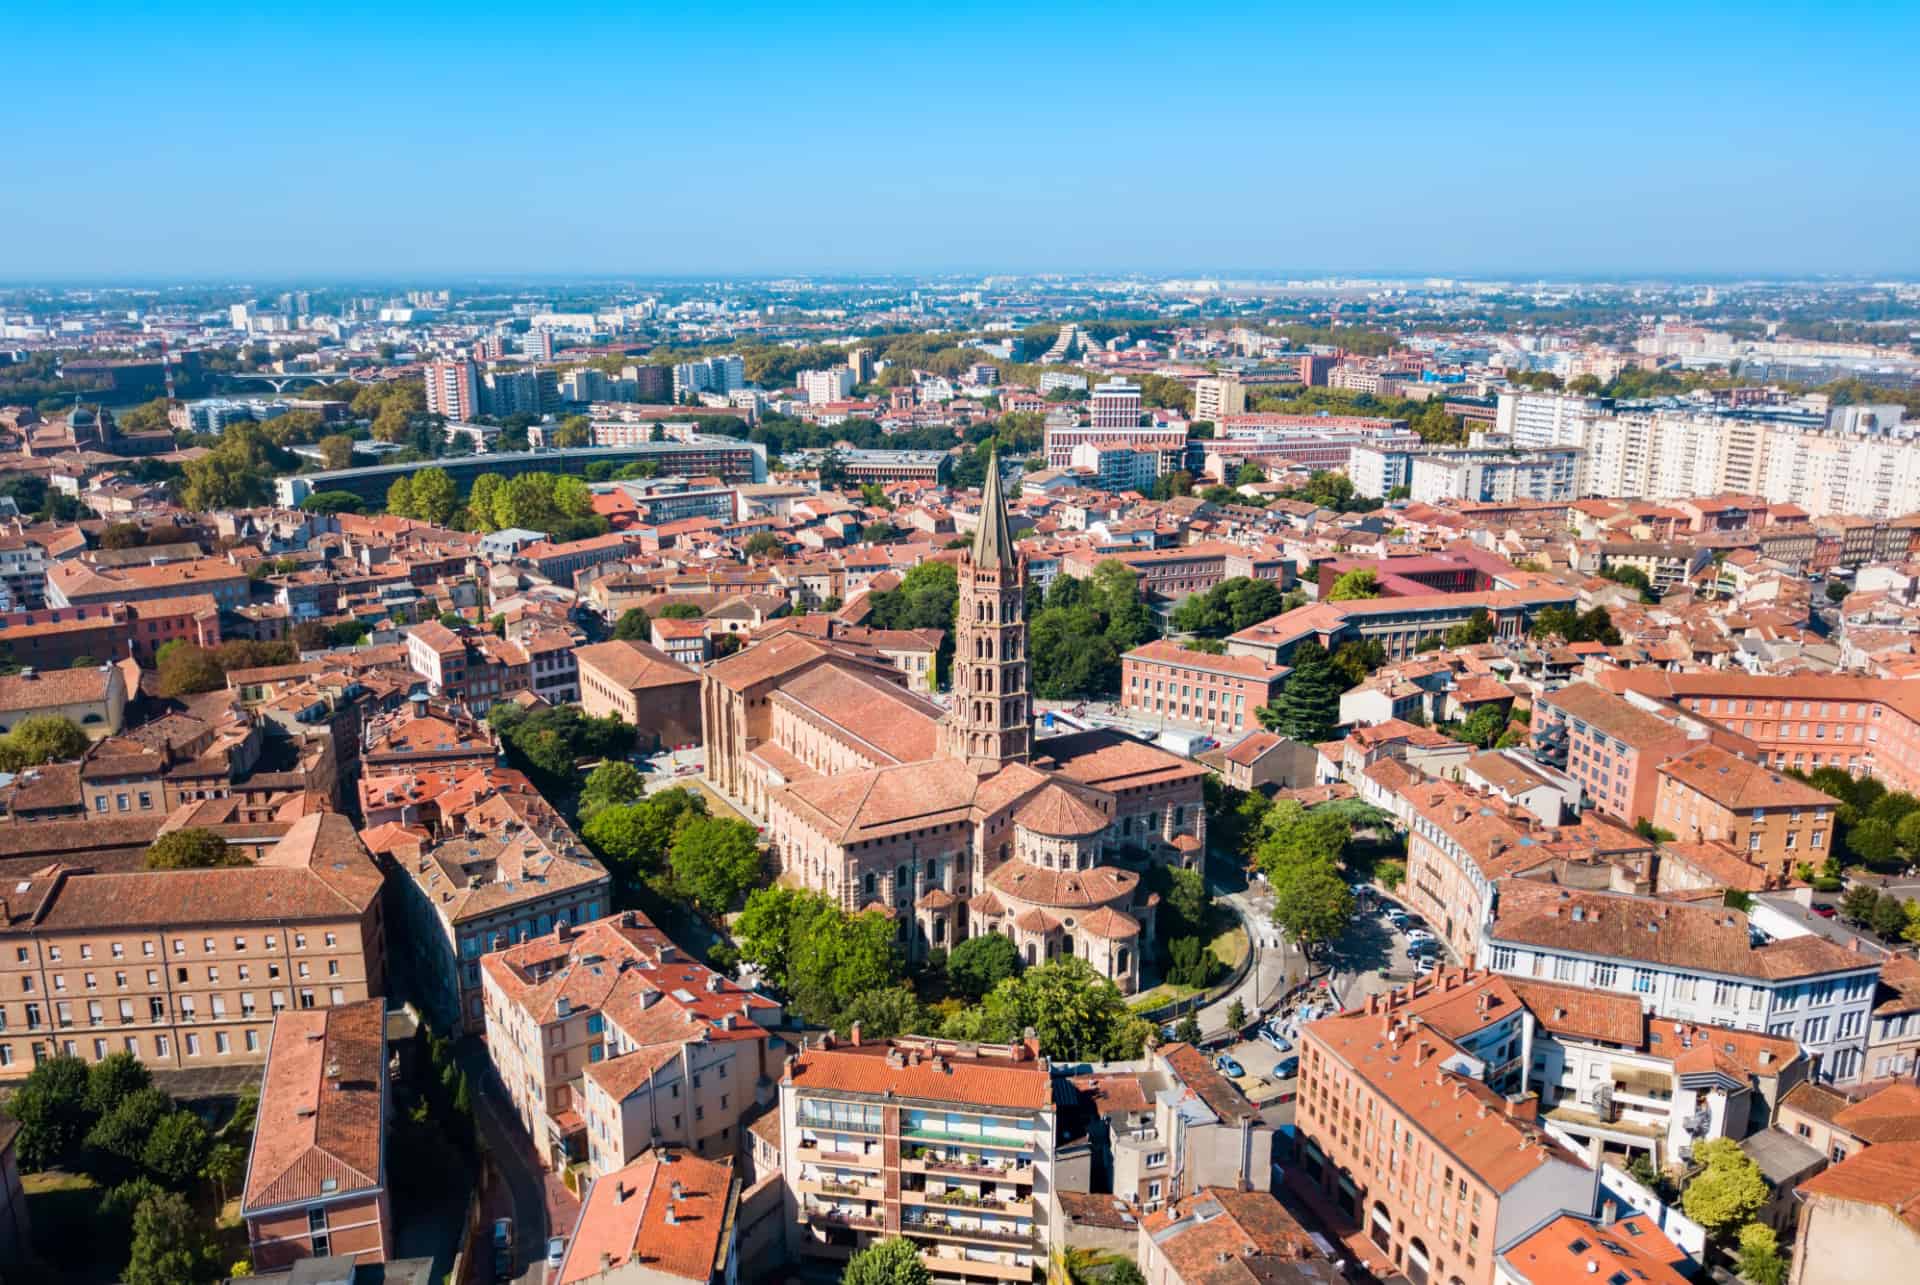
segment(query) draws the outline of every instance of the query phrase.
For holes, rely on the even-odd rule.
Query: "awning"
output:
[[[1612,1064],[1612,1077],[1616,1085],[1628,1091],[1651,1093],[1671,1094],[1673,1086],[1671,1075],[1667,1072],[1644,1067],[1621,1064]]]

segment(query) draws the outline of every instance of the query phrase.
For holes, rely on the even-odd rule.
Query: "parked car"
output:
[[[1406,934],[1410,943],[1416,944],[1437,941],[1435,935],[1427,930],[1419,928],[1410,928]]]
[[[566,1239],[560,1236],[554,1236],[549,1239],[547,1248],[546,1265],[549,1271],[558,1271],[562,1264],[565,1255]]]
[[[1438,966],[1438,956],[1434,954],[1429,954],[1421,957],[1414,965],[1414,972],[1417,977],[1423,977],[1434,973]]]
[[[1386,910],[1385,915],[1387,922],[1396,928],[1404,928],[1409,921],[1406,912],[1396,907]]]
[[[1436,940],[1429,939],[1410,942],[1406,948],[1405,953],[1408,958],[1416,960],[1438,954],[1440,948]]]
[[[1296,1056],[1284,1058],[1276,1064],[1273,1073],[1276,1079],[1284,1080],[1297,1077],[1300,1059]]]
[[[1293,1045],[1290,1039],[1278,1029],[1272,1026],[1262,1026],[1258,1033],[1258,1039],[1283,1053],[1292,1051]]]
[[[1221,1073],[1229,1078],[1236,1079],[1240,1078],[1246,1074],[1244,1067],[1236,1060],[1230,1056],[1223,1054],[1215,1058],[1215,1068]]]
[[[1811,908],[1812,913],[1823,918],[1830,919],[1834,918],[1836,914],[1836,909],[1831,903],[1813,903]]]
[[[492,1236],[492,1243],[497,1248],[511,1248],[513,1241],[513,1222],[511,1218],[502,1217],[496,1220],[493,1225]]]

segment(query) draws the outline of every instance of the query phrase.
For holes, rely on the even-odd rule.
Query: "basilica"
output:
[[[702,713],[710,779],[760,818],[784,881],[834,897],[850,909],[877,908],[896,919],[903,944],[915,958],[986,932],[1008,936],[1028,964],[1076,954],[1129,993],[1139,989],[1143,951],[1151,949],[1157,901],[1144,877],[1154,865],[1200,866],[1204,849],[1203,767],[1122,734],[1104,729],[1036,739],[1028,685],[1027,566],[1010,536],[997,463],[987,473],[980,530],[960,558],[951,699],[946,710],[909,690],[901,671],[856,644],[785,632],[707,666],[702,677]]]

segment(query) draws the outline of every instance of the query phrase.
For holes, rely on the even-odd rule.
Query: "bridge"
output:
[[[373,384],[375,380],[355,372],[334,372],[330,373],[298,373],[284,374],[234,373],[219,375],[224,380],[262,382],[271,386],[276,395],[281,393],[289,386],[297,382],[304,381],[318,385],[346,382]]]

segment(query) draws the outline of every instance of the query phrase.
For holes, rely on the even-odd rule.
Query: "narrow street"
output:
[[[522,1285],[543,1285],[545,1248],[549,1234],[544,1172],[516,1115],[498,1084],[480,1040],[462,1040],[456,1054],[472,1084],[476,1122],[488,1154],[510,1198],[516,1238],[515,1281]],[[475,1242],[475,1254],[487,1256],[479,1279],[492,1279],[491,1224],[499,1215],[497,1201],[488,1201],[486,1222]]]

